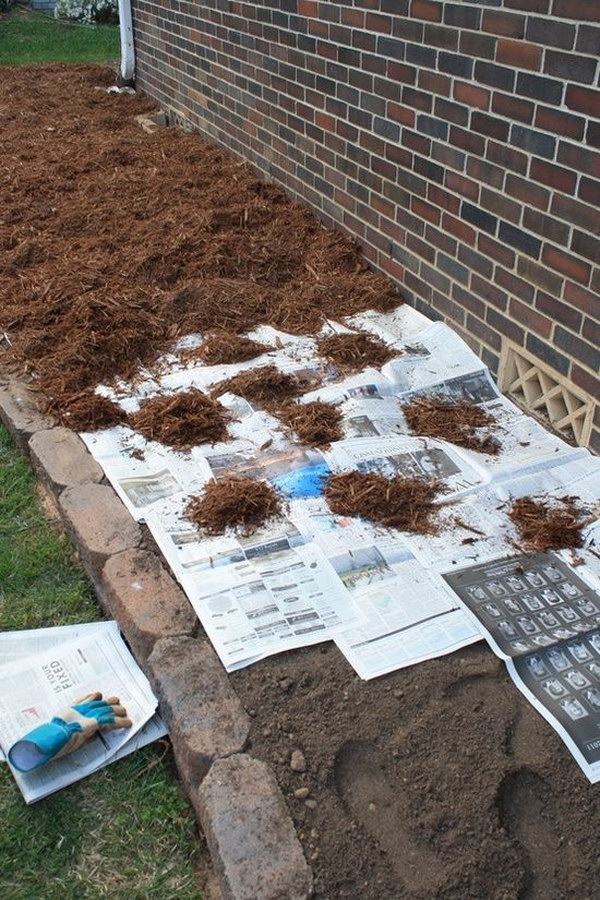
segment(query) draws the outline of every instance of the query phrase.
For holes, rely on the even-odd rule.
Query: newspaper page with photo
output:
[[[53,642],[54,635],[46,635],[43,648],[15,662],[17,651],[9,633],[1,642],[7,644],[14,661],[0,668],[0,747],[5,755],[16,741],[33,728],[49,720],[61,710],[87,694],[100,690],[106,696],[118,696],[133,723],[132,728],[99,733],[77,751],[30,773],[21,773],[10,767],[25,800],[29,804],[69,785],[163,734],[164,726],[158,719],[152,722],[157,704],[149,683],[127,649],[113,623],[100,623],[77,630],[77,636],[67,641]],[[149,726],[145,737],[142,733],[145,726]],[[33,639],[29,636],[24,643],[30,643]]]
[[[491,647],[506,663],[509,674],[518,688],[559,734],[590,781],[600,781],[600,593],[594,576],[586,575],[583,567],[576,569],[552,552],[514,555],[508,558],[483,563],[446,574],[446,582],[477,622]]]

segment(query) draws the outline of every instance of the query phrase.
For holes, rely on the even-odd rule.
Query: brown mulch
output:
[[[127,414],[120,406],[108,398],[92,393],[85,393],[55,404],[53,410],[62,424],[77,431],[94,431],[113,427],[127,421]]]
[[[292,399],[302,392],[305,388],[301,381],[293,375],[281,372],[276,366],[263,366],[240,373],[215,385],[212,390],[213,395],[219,395],[227,392],[231,392],[257,405],[270,406]]]
[[[338,407],[333,404],[318,401],[302,404],[292,404],[282,407],[276,411],[276,415],[295,432],[296,437],[303,443],[310,446],[325,448],[335,441],[341,440],[344,435],[342,424],[343,417]]]
[[[571,497],[560,498],[552,501],[536,500],[527,496],[518,499],[513,502],[508,512],[509,517],[517,529],[520,541],[526,549],[542,552],[561,549],[577,548],[582,545],[581,529],[590,521],[576,503],[577,498]]]
[[[283,508],[282,499],[272,487],[265,482],[243,477],[228,476],[218,482],[208,483],[200,496],[191,498],[185,509],[185,515],[204,532],[211,535],[220,535],[230,528],[241,530],[244,535],[250,534],[272,517],[280,515]]]
[[[193,389],[175,394],[155,396],[141,403],[139,410],[128,418],[129,425],[149,440],[156,440],[175,449],[185,450],[202,443],[215,443],[229,439],[227,425],[231,419],[230,415],[217,401],[198,390]]]
[[[0,154],[0,334],[7,334],[6,350],[20,367],[38,375],[40,389],[56,403],[117,376],[131,378],[141,365],[150,365],[184,333],[222,329],[243,334],[262,321],[296,332],[314,332],[328,314],[349,315],[372,307],[387,311],[401,302],[394,284],[368,270],[357,246],[347,237],[323,228],[307,209],[289,199],[282,189],[261,182],[247,165],[196,135],[166,128],[148,136],[134,121],[134,116],[151,110],[154,104],[143,96],[110,96],[102,89],[114,80],[110,70],[87,66],[3,67],[2,145],[11,149]]]
[[[433,501],[443,488],[437,481],[425,481],[419,478],[396,475],[390,478],[376,473],[361,473],[353,471],[330,476],[325,486],[325,497],[332,511],[339,515],[358,516],[379,525],[422,534],[435,534],[438,529],[434,520],[439,508]]]
[[[208,365],[230,364],[247,361],[275,349],[263,343],[223,330],[210,332],[199,347],[187,351],[181,354],[183,360],[200,360]]]
[[[501,446],[496,438],[490,434],[482,436],[477,433],[478,429],[492,427],[496,422],[495,416],[464,400],[453,400],[434,396],[416,397],[402,408],[403,413],[413,434],[442,439],[466,448],[496,456]]]
[[[401,351],[391,347],[382,340],[364,332],[350,333],[341,333],[322,338],[318,342],[318,350],[320,354],[328,359],[341,371],[346,373],[357,372],[369,366],[380,368],[392,358],[401,355]]]

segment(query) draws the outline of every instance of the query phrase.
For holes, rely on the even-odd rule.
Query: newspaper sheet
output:
[[[361,677],[370,679],[407,666],[448,653],[481,639],[480,629],[464,613],[453,595],[440,580],[429,574],[407,551],[393,558],[385,551],[373,546],[367,549],[350,550],[332,559],[332,563],[345,583],[352,589],[367,621],[335,635],[335,643]]]
[[[363,676],[370,677],[417,660],[441,654],[477,638],[477,630],[440,575],[514,554],[516,534],[506,514],[510,497],[543,491],[555,496],[594,488],[593,475],[600,467],[585,450],[566,445],[500,395],[486,367],[462,339],[445,324],[431,322],[408,306],[401,306],[387,314],[369,311],[340,322],[329,320],[323,325],[322,336],[357,328],[374,333],[399,351],[381,370],[373,368],[345,377],[318,354],[318,339],[290,335],[268,326],[257,327],[250,336],[272,347],[265,355],[240,365],[208,367],[175,355],[163,359],[161,372],[131,386],[129,404],[160,391],[212,387],[223,378],[267,364],[300,376],[308,388],[297,402],[304,403],[317,399],[341,404],[345,437],[324,451],[299,445],[275,417],[229,392],[218,397],[231,413],[230,440],[214,446],[204,444],[187,453],[174,453],[123,428],[84,438],[134,516],[145,521],[200,617],[226,667],[232,670],[271,653],[334,637]],[[360,520],[333,515],[322,498],[327,475],[348,470],[438,478],[446,489],[439,501],[439,534],[423,536],[379,530]],[[286,516],[247,539],[230,533],[218,538],[202,538],[183,514],[188,498],[210,479],[232,474],[262,479],[275,486],[289,506]],[[469,401],[495,414],[499,452],[493,455],[470,451],[444,441],[411,436],[401,407],[412,398],[427,394]],[[422,622],[422,603],[412,603],[413,596],[433,605],[432,618]],[[200,334],[180,340],[180,348],[199,345]],[[588,567],[592,571],[595,550],[591,536]],[[362,633],[370,635],[368,647],[358,650]],[[121,403],[126,401],[126,386],[119,385]]]
[[[590,781],[600,781],[600,594],[575,569],[554,553],[518,555],[473,566],[445,575],[445,580],[481,628],[494,652],[505,661],[513,682],[559,734]]]
[[[39,642],[31,633],[15,640],[13,632],[2,635],[0,649],[6,649],[11,662],[0,667],[0,747],[5,755],[14,742],[33,728],[46,721],[80,697],[101,689],[104,695],[118,695],[133,723],[132,728],[98,734],[79,750],[36,771],[26,774],[11,770],[27,804],[32,803],[81,779],[165,733],[164,724],[157,718],[153,719],[157,705],[149,683],[122,641],[114,623],[98,623],[94,625],[76,627],[65,643],[58,629],[47,629]],[[32,647],[38,645],[33,654],[18,659],[20,647]]]
[[[184,495],[169,501],[148,517],[148,526],[190,600],[225,667],[230,670],[271,654],[330,639],[336,630],[358,620],[360,615],[348,591],[319,547],[305,538],[291,521],[284,519],[247,537],[201,538],[183,514]]]

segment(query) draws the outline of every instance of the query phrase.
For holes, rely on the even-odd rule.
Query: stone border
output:
[[[159,709],[168,726],[178,770],[208,844],[217,879],[220,900],[304,900],[312,895],[312,876],[281,791],[269,766],[245,753],[251,728],[249,719],[209,641],[203,636],[192,606],[159,557],[142,546],[142,530],[127,511],[76,433],[61,427],[39,409],[37,397],[24,380],[2,374],[0,370],[0,418],[54,498],[63,523],[94,586],[102,608],[116,620],[139,663],[149,678],[159,700]]]

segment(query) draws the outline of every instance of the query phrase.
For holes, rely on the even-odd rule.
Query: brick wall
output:
[[[342,226],[357,237],[372,265],[399,281],[405,299],[433,318],[443,317],[469,341],[496,374],[505,340],[521,346],[596,401],[600,395],[600,271],[598,202],[600,190],[600,94],[598,90],[599,8],[597,0],[477,0],[465,3],[436,0],[266,0],[250,3],[221,0],[133,0],[138,85],[190,124],[253,163],[264,174],[310,205],[327,224]],[[600,410],[597,406],[590,446],[600,451]]]

